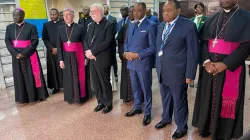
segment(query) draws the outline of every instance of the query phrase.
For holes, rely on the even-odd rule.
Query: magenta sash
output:
[[[240,75],[242,71],[242,66],[241,66],[232,72],[228,70],[226,70],[225,82],[223,87],[222,96],[222,103],[221,112],[220,116],[223,118],[235,119],[235,117],[236,103],[238,98],[239,92]],[[209,52],[214,53],[229,55],[230,54],[240,46],[240,43],[232,42],[227,42],[221,39],[220,38],[214,46],[213,45],[213,41],[215,40],[209,40],[208,44]]]
[[[71,42],[68,47],[68,43],[66,42],[64,42],[63,45],[63,50],[66,52],[74,52],[76,53],[76,57],[78,66],[77,65],[78,69],[78,76],[80,91],[81,97],[86,97],[85,84],[85,60],[83,47],[81,42]]]
[[[42,87],[41,77],[40,76],[40,68],[37,52],[34,52],[30,57],[31,67],[32,65],[32,71],[35,81],[36,87],[38,88]],[[18,41],[12,40],[12,44],[14,47],[15,48],[24,48],[28,47],[31,43],[31,41],[29,40],[16,40]]]

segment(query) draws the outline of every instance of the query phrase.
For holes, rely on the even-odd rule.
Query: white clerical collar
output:
[[[21,26],[24,22],[24,21],[21,23],[15,23],[19,26]]]
[[[73,21],[71,24],[67,24],[68,27],[72,26],[70,25],[73,24]]]
[[[169,24],[172,25],[175,21],[176,23],[176,21],[179,17],[179,15],[176,17],[177,18],[172,21],[167,23],[167,25]]]
[[[195,16],[199,18],[203,16],[203,14]]]
[[[56,20],[58,21],[53,21],[53,23],[57,23],[60,19]]]
[[[224,10],[226,13],[230,12],[230,11],[238,6],[238,3],[236,6],[229,10],[224,9]]]
[[[130,19],[131,24],[132,23],[136,22],[134,21],[136,20],[131,21]]]

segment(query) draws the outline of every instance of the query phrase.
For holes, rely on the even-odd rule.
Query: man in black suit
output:
[[[116,48],[117,44],[116,43],[115,36],[117,32],[117,19],[109,14],[109,6],[107,4],[103,4],[104,10],[104,15],[106,19],[112,23],[113,23],[114,29],[113,39],[112,43],[113,53],[112,52],[113,59],[113,63],[112,65],[114,69],[115,81],[118,82],[118,69],[116,55]]]
[[[113,49],[111,45],[113,41],[114,29],[114,28],[113,24],[104,18],[104,9],[102,5],[100,4],[93,4],[90,9],[92,18],[94,22],[90,23],[84,43],[86,57],[90,60],[91,74],[93,77],[94,88],[96,95],[98,103],[98,106],[93,110],[96,112],[103,110],[104,115],[112,110],[112,98],[113,100],[112,91],[112,87],[110,81],[110,70],[113,63],[113,59],[112,52],[113,54]]]

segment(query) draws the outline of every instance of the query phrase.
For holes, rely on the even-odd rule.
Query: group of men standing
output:
[[[94,111],[101,111],[105,114],[111,111],[113,98],[110,77],[111,66],[114,67],[116,82],[118,79],[116,53],[116,39],[118,43],[119,54],[122,64],[121,87],[121,97],[126,103],[134,99],[134,107],[124,116],[129,117],[139,114],[144,110],[144,116],[142,124],[146,126],[151,122],[152,98],[152,68],[156,67],[162,101],[163,112],[161,121],[154,127],[159,130],[172,122],[173,112],[177,129],[171,138],[178,139],[186,135],[187,131],[188,112],[187,87],[195,78],[198,62],[200,68],[200,72],[192,125],[199,128],[200,137],[208,137],[211,133],[214,140],[221,139],[228,140],[232,138],[239,138],[243,133],[243,115],[245,88],[245,60],[250,54],[250,36],[249,32],[250,14],[239,7],[236,0],[219,0],[222,10],[206,19],[202,14],[205,8],[203,4],[199,3],[195,5],[196,15],[192,20],[180,16],[180,3],[176,0],[170,0],[163,5],[163,22],[159,23],[147,8],[145,2],[140,2],[129,8],[125,6],[121,7],[122,19],[117,23],[115,18],[109,15],[109,5],[94,4],[90,7],[84,7],[83,12],[84,17],[79,20],[79,24],[73,22],[74,16],[74,10],[66,8],[63,12],[64,21],[59,20],[59,12],[56,8],[50,10],[51,21],[44,24],[43,33],[43,40],[47,50],[48,88],[53,88],[53,94],[64,88],[64,100],[70,104],[74,103],[83,103],[95,92],[98,104]],[[45,100],[48,95],[37,51],[38,39],[37,31],[35,26],[24,21],[25,11],[18,7],[13,13],[14,23],[7,26],[5,39],[6,45],[12,57],[16,102],[24,103]],[[117,38],[114,37],[118,33]]]

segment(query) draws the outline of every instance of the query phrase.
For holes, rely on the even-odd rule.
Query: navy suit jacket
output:
[[[179,16],[174,27],[171,32],[166,42],[163,46],[163,55],[159,57],[158,53],[160,50],[160,46],[162,42],[162,35],[166,22],[162,22],[158,27],[158,30],[156,46],[156,69],[158,76],[159,82],[169,86],[174,86],[181,85],[185,84],[187,78],[193,80],[195,79],[197,66],[198,62],[198,57],[199,41],[198,34],[196,26],[193,22],[188,19]],[[159,78],[161,74],[161,79]]]
[[[146,17],[149,18],[147,19],[157,24],[158,26],[160,22],[159,21],[158,17],[157,17],[153,15]]]
[[[153,60],[152,55],[155,53],[157,28],[156,24],[155,24],[147,19],[148,18],[145,18],[137,29],[133,35],[133,31],[136,25],[135,23],[130,24],[128,28],[127,33],[126,39],[124,45],[124,52],[131,52],[138,53],[139,57],[140,58],[130,61],[128,61],[127,68],[133,70],[143,71],[147,71],[152,70],[153,64]]]
[[[130,22],[129,18],[127,17],[124,19],[123,17],[120,21],[119,19],[119,22],[117,24],[117,32],[119,32],[121,30],[122,26],[123,26],[129,22]],[[124,25],[122,25],[124,21],[125,20],[125,21]]]

